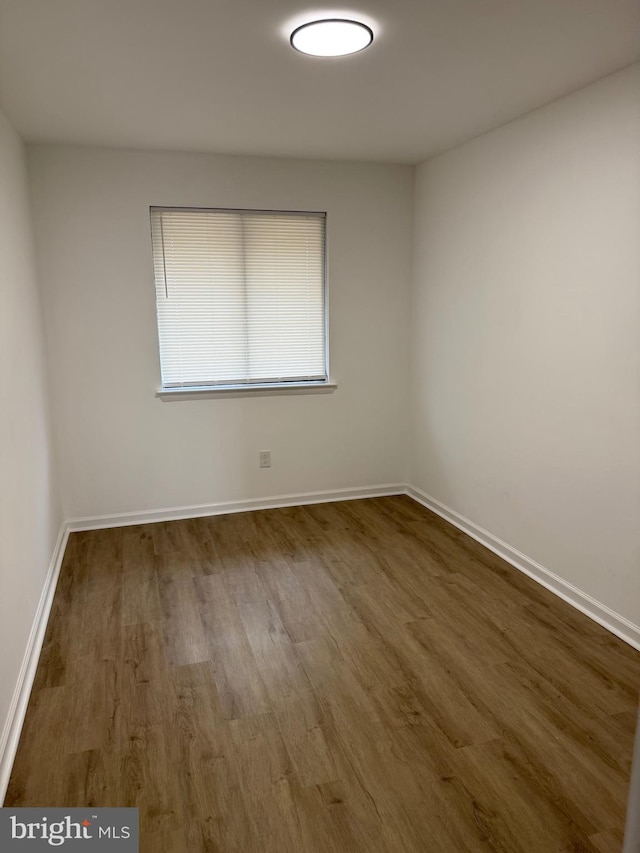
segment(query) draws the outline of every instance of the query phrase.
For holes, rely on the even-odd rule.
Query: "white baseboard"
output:
[[[32,627],[6,723],[0,737],[0,804],[4,800],[23,725],[68,537],[70,532],[173,520],[281,507],[406,494],[471,537],[635,648],[640,650],[640,627],[623,617],[490,533],[415,487],[401,484],[382,485],[287,495],[156,510],[70,519],[62,524],[54,550]]]
[[[406,494],[474,539],[516,568],[536,581],[636,649],[640,650],[640,627],[636,625],[565,580],[476,524],[415,487],[407,486]]]
[[[63,521],[59,532],[28,640],[26,649],[6,721],[0,739],[0,804],[4,801],[14,760],[16,754],[41,651],[69,533],[67,525]]]
[[[273,496],[252,499],[205,504],[126,513],[69,519],[67,525],[69,531],[81,531],[192,518],[258,510],[330,502],[404,494],[407,488],[403,483],[379,485]]]

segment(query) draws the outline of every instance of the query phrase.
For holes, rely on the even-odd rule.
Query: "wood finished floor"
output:
[[[620,851],[640,674],[640,654],[405,496],[248,513],[74,534],[70,537],[5,806],[139,806],[142,853],[363,853],[497,851],[501,852]]]

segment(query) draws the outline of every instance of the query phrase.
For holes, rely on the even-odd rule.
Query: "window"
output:
[[[325,213],[152,207],[150,212],[162,381],[162,390],[202,390],[327,383],[325,264]]]

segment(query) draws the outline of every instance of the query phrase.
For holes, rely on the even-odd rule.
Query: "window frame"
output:
[[[160,385],[156,391],[156,397],[164,401],[218,397],[266,396],[297,395],[332,393],[338,387],[336,382],[332,380],[329,370],[330,359],[329,346],[328,230],[328,212],[319,210],[300,210],[273,208],[250,208],[214,207],[175,205],[150,205],[148,209],[152,255],[152,277],[154,293],[154,302],[158,363],[160,371]],[[323,223],[322,283],[324,362],[325,378],[310,380],[284,380],[277,382],[269,382],[249,381],[237,383],[215,383],[202,385],[164,386],[162,382],[162,360],[160,342],[159,318],[157,302],[157,285],[155,275],[153,233],[153,214],[163,211],[176,212],[206,212],[239,214],[282,214],[292,216],[312,216],[321,219]]]

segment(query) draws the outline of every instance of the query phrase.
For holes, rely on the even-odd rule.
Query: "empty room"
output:
[[[124,853],[559,853],[640,853],[640,747],[636,738],[640,663],[640,0],[361,0],[342,6],[272,0],[0,0],[0,473],[0,851],[120,849]]]

